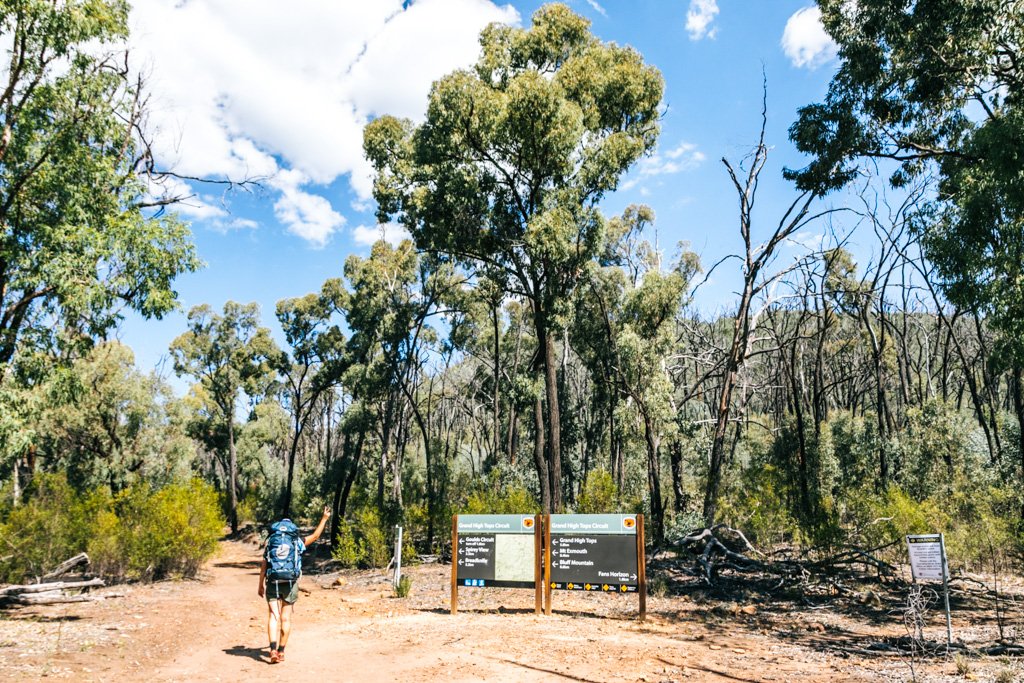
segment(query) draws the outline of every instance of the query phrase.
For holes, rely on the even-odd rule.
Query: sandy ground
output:
[[[792,611],[752,602],[708,603],[692,596],[650,597],[647,621],[636,620],[637,596],[555,593],[553,616],[535,616],[532,590],[462,589],[457,616],[449,615],[449,566],[427,565],[409,568],[413,591],[407,599],[394,598],[387,578],[375,571],[304,576],[286,663],[268,664],[264,602],[256,595],[259,549],[251,543],[225,541],[198,581],[164,582],[149,586],[118,587],[126,596],[101,602],[42,607],[0,613],[0,680],[148,681],[468,681],[648,681],[850,681],[911,680],[910,661],[904,656],[862,657],[841,651],[844,643],[904,632],[899,623],[851,624],[835,613],[812,609]],[[988,658],[971,662],[967,679],[983,681],[1018,672],[1016,663]],[[916,663],[917,680],[964,680],[952,659]]]

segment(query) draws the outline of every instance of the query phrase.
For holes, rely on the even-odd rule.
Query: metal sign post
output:
[[[949,599],[948,579],[949,575],[947,555],[945,551],[944,536],[940,534],[907,535],[906,539],[912,574],[913,581],[942,581],[943,587],[947,634],[947,643],[950,648],[952,643],[951,613]]]
[[[401,581],[402,540],[402,534],[403,530],[401,526],[396,525],[396,536],[394,556],[395,560],[395,570],[393,580],[393,585],[396,590],[398,589]]]
[[[457,613],[458,598],[457,583],[457,564],[458,530],[458,515],[453,515],[452,521],[451,566],[451,586],[450,613],[453,615]]]

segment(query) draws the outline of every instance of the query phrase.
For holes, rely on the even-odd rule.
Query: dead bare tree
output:
[[[753,334],[768,303],[762,301],[759,310],[754,309],[761,298],[778,279],[784,276],[786,270],[769,273],[765,272],[776,257],[779,246],[807,224],[825,215],[828,211],[812,215],[809,210],[819,195],[813,191],[804,191],[795,198],[781,218],[766,241],[756,244],[752,235],[754,208],[760,175],[766,163],[769,149],[765,141],[767,103],[765,94],[762,109],[762,122],[759,140],[748,159],[749,166],[745,179],[741,182],[732,163],[726,158],[721,159],[739,196],[739,226],[744,252],[738,256],[742,261],[742,285],[737,311],[733,323],[731,339],[727,350],[714,417],[715,422],[703,508],[703,519],[709,527],[715,523],[723,466],[725,460],[727,431],[733,407],[732,400],[739,372],[750,352]]]

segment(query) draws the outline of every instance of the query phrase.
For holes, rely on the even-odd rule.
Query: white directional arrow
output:
[[[631,577],[634,581],[635,580],[638,578],[637,574],[632,574]]]
[[[459,559],[461,560],[458,560],[458,565],[461,566],[464,564],[463,560]]]

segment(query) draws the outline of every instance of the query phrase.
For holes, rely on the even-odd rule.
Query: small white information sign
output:
[[[906,537],[912,573],[914,581],[927,580],[945,581],[946,577],[945,566],[945,552],[942,534],[927,534],[925,535],[910,535]]]

